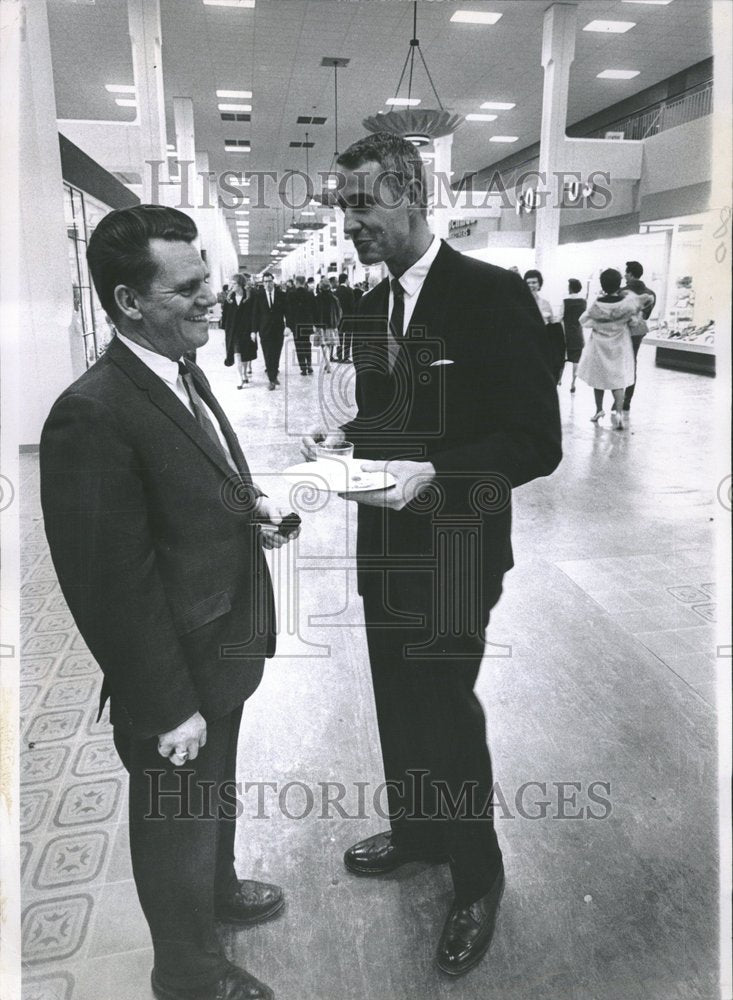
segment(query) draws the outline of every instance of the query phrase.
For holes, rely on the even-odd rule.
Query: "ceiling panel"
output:
[[[208,151],[212,171],[305,169],[305,150],[289,148],[292,140],[304,141],[306,128],[315,145],[309,152],[310,173],[330,168],[334,147],[334,70],[319,65],[324,55],[349,58],[349,67],[339,71],[339,147],[343,149],[363,133],[362,118],[386,108],[385,100],[394,94],[412,31],[412,4],[398,0],[258,0],[255,9],[206,6],[199,0],[161,0],[164,76],[169,139],[173,140],[172,97],[189,96],[193,99],[197,148]],[[540,56],[545,0],[458,0],[451,4],[420,0],[418,7],[418,37],[443,105],[463,114],[478,110],[482,100],[514,100],[516,108],[499,113],[492,124],[467,123],[454,135],[453,166],[456,176],[478,169],[539,140],[543,73]],[[569,122],[580,120],[711,55],[711,0],[675,0],[667,6],[629,4],[616,0],[581,0],[569,102]],[[104,89],[105,82],[133,82],[125,0],[102,0],[82,5],[66,0],[49,0],[52,50],[59,117],[131,119],[131,112],[118,108]],[[252,256],[266,254],[291,213],[275,208],[249,212]],[[253,90],[251,123],[222,123],[217,106],[216,89]],[[494,27],[452,23],[449,16],[456,8],[497,11],[503,15]],[[595,18],[635,21],[637,26],[623,35],[584,33],[583,26]],[[600,81],[595,75],[604,68],[635,68],[641,75],[629,81]],[[421,66],[416,72],[413,91],[425,107],[436,106]],[[224,151],[224,138],[250,138],[251,154],[229,154]],[[487,142],[491,134],[517,134],[520,140],[512,146]],[[324,126],[295,125],[302,114],[327,116]]]

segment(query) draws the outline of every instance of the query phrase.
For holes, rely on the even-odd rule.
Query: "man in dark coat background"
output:
[[[556,469],[562,454],[556,383],[545,358],[543,323],[532,295],[521,280],[507,271],[460,255],[433,237],[427,225],[424,166],[412,144],[389,133],[376,133],[353,144],[337,161],[343,173],[338,194],[346,235],[352,239],[362,264],[386,263],[390,276],[361,298],[353,342],[358,415],[340,429],[320,427],[302,440],[304,457],[314,459],[314,444],[324,437],[352,440],[364,471],[387,470],[397,481],[391,489],[346,495],[358,505],[357,562],[391,821],[390,829],[351,846],[343,858],[349,872],[375,877],[416,859],[450,862],[455,894],[437,949],[438,966],[454,976],[473,968],[489,948],[504,881],[504,868],[490,810],[492,775],[483,710],[474,692],[491,609],[501,596],[503,574],[511,568],[511,490]]]
[[[351,361],[352,336],[356,310],[356,301],[354,290],[349,286],[347,274],[341,273],[338,279],[338,285],[335,292],[342,310],[342,317],[339,329],[339,345],[336,356],[336,362],[347,362]]]
[[[131,859],[140,902],[150,927],[154,948],[153,991],[160,1000],[268,1000],[271,990],[226,959],[216,936],[215,920],[248,924],[276,914],[284,903],[279,887],[237,878],[234,861],[237,737],[244,703],[261,681],[265,659],[275,652],[275,614],[269,574],[262,549],[278,547],[286,541],[277,531],[282,512],[256,488],[235,434],[199,367],[180,359],[208,341],[209,309],[215,302],[204,261],[193,243],[198,231],[190,218],[173,208],[143,205],[110,213],[99,222],[89,242],[88,262],[101,303],[117,330],[104,356],[58,398],[45,424],[40,445],[41,495],[45,527],[60,586],[81,634],[104,674],[102,702],[109,695],[115,745],[130,776],[129,818]]]
[[[259,335],[265,362],[266,370],[269,381],[269,390],[274,390],[279,384],[279,367],[284,338],[284,329],[286,324],[287,294],[275,285],[274,276],[270,271],[263,275],[264,287],[257,289],[252,314],[252,327]]]

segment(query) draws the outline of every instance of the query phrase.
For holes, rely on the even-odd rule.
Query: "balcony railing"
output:
[[[685,94],[681,97],[671,101],[664,101],[638,112],[631,116],[605,126],[601,129],[593,132],[589,137],[596,138],[604,138],[607,133],[612,132],[623,133],[625,140],[641,140],[658,133],[705,116],[712,113],[712,103],[713,85],[711,81],[701,87]]]

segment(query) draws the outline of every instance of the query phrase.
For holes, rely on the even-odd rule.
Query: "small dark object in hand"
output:
[[[284,517],[278,528],[278,533],[285,537],[290,537],[301,524],[301,518],[297,513],[292,512],[285,517]]]

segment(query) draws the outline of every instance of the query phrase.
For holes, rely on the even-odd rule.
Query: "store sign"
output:
[[[528,214],[535,210],[540,205],[540,196],[535,188],[526,188],[521,194],[518,194],[515,205],[515,211],[518,216],[524,213]]]
[[[471,235],[472,229],[477,223],[478,219],[453,219],[449,221],[449,231],[448,236],[455,239],[464,238]]]
[[[564,192],[569,202],[576,202],[581,199],[586,200],[591,197],[596,190],[596,186],[590,182],[583,183],[577,178],[573,178],[565,182],[564,187]]]

